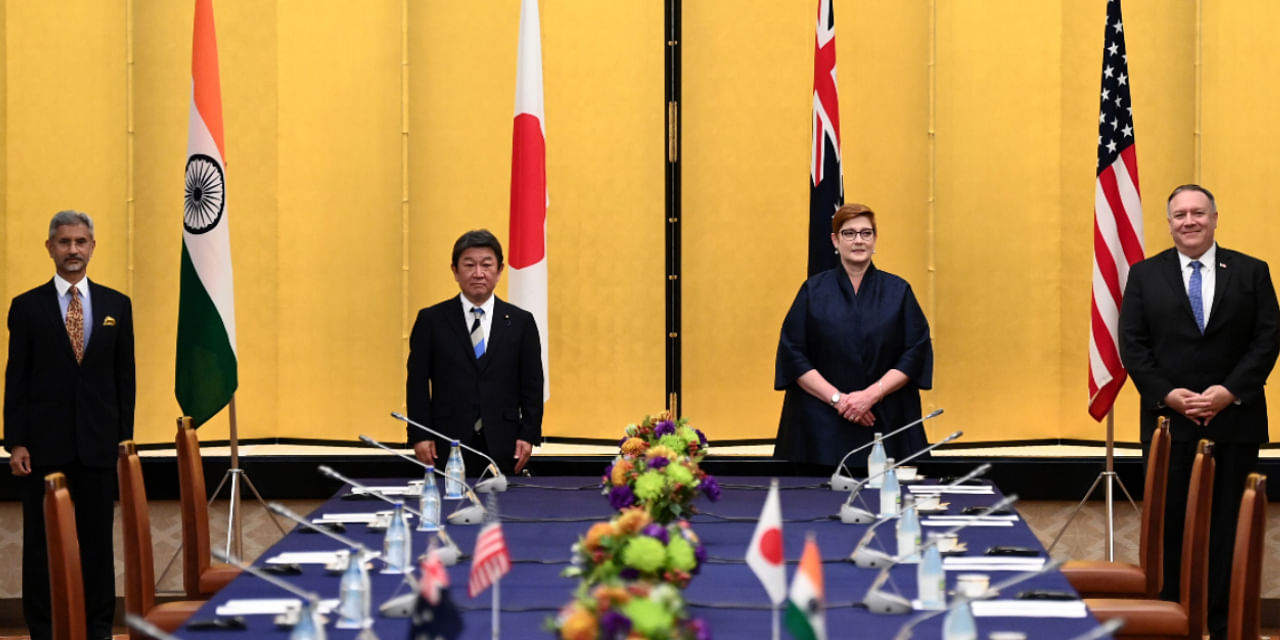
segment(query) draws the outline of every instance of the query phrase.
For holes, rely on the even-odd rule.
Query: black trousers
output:
[[[89,467],[78,463],[49,467],[33,467],[32,473],[20,480],[23,506],[23,612],[33,640],[46,640],[52,637],[49,571],[43,505],[45,475],[59,470],[67,476],[68,486],[73,502],[80,552],[85,601],[86,626],[90,639],[110,638],[116,603],[113,534],[113,511],[117,488],[115,468]]]
[[[1238,515],[1247,476],[1256,469],[1259,456],[1259,445],[1255,443],[1214,443],[1215,471],[1208,554],[1208,628],[1211,633],[1222,633],[1226,630],[1229,601],[1231,568]],[[1195,458],[1197,441],[1176,441],[1171,443],[1164,535],[1163,587],[1160,594],[1160,599],[1176,602],[1180,600],[1180,580],[1183,537],[1191,473]],[[1149,452],[1149,443],[1144,443],[1144,460]]]

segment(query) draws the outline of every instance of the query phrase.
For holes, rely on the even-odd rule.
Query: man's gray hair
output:
[[[52,239],[58,227],[63,226],[85,225],[88,228],[91,239],[94,234],[94,227],[92,219],[88,214],[73,210],[65,210],[59,212],[54,215],[50,222],[49,229],[49,239]]]

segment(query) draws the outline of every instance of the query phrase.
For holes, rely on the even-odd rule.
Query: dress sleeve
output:
[[[815,368],[811,362],[807,350],[807,327],[809,312],[809,302],[808,283],[801,286],[782,324],[776,358],[775,373],[775,390],[786,389],[805,373]]]
[[[933,352],[928,322],[909,284],[905,290],[902,309],[904,344],[904,350],[894,367],[907,375],[911,382],[921,389],[932,389]]]

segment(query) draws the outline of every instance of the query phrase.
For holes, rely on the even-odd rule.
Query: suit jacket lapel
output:
[[[1215,269],[1215,276],[1214,297],[1211,304],[1211,309],[1206,327],[1207,334],[1209,325],[1213,324],[1215,318],[1218,318],[1221,302],[1225,297],[1225,293],[1230,285],[1233,270],[1229,268],[1233,262],[1233,251],[1224,250],[1220,245],[1217,249],[1217,265],[1212,265]]]
[[[66,332],[66,323],[62,316],[58,294],[52,279],[44,287],[47,293],[42,297],[44,301],[41,305],[40,313],[45,317],[45,321],[61,328],[64,339],[60,341],[62,346],[61,350],[66,358],[69,358],[71,362],[75,363],[75,356],[69,335]]]
[[[509,305],[495,296],[489,336],[486,342],[486,353],[478,360],[478,364],[482,370],[488,367],[492,359],[490,355],[494,346],[501,344],[500,340],[504,339],[509,330],[508,322],[510,316]]]

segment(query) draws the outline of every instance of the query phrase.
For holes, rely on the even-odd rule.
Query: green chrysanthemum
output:
[[[623,550],[622,559],[625,565],[645,573],[653,573],[659,571],[665,564],[667,557],[667,551],[659,540],[646,536],[639,536],[631,540]]]
[[[692,427],[684,426],[678,429],[677,434],[686,444],[699,443],[700,440],[696,432]]]
[[[667,485],[666,478],[663,473],[655,470],[648,470],[638,476],[635,482],[635,486],[634,491],[637,497],[647,502],[652,501],[662,496],[666,493]],[[668,469],[672,466],[676,465],[668,465]]]
[[[668,637],[675,617],[660,604],[645,598],[635,598],[622,607],[624,614],[631,619],[634,631],[648,638]]]
[[[696,568],[697,562],[693,548],[687,541],[675,535],[667,546],[667,555],[670,566],[676,569],[688,572]]]
[[[672,463],[665,468],[667,477],[673,485],[678,484],[685,486],[690,486],[694,480],[693,475],[689,468],[682,464],[676,463]]]
[[[674,434],[663,435],[659,440],[658,443],[667,447],[678,454],[683,454],[687,449],[687,443],[685,439],[678,435]]]

